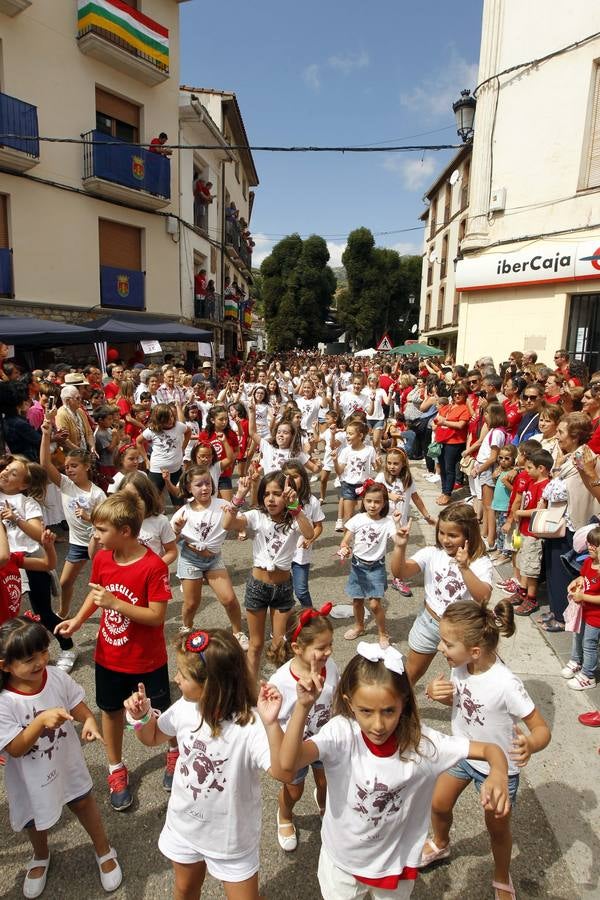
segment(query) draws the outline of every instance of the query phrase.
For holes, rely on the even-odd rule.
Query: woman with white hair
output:
[[[65,442],[65,449],[79,449],[94,452],[94,439],[92,430],[88,420],[81,408],[81,398],[78,388],[74,385],[65,385],[61,390],[60,396],[63,406],[57,411],[55,423],[57,429],[68,433]]]

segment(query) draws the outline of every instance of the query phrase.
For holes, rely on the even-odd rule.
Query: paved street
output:
[[[559,676],[560,662],[556,655],[568,644],[564,635],[553,649],[530,620],[519,620],[517,635],[500,645],[503,658],[520,676],[554,731],[549,749],[531,760],[523,775],[514,817],[514,857],[512,875],[519,898],[599,898],[600,823],[598,778],[590,775],[600,764],[596,751],[600,734],[577,724],[577,714],[592,707],[597,691],[576,695]],[[86,746],[85,753],[112,842],[117,849],[124,872],[124,883],[115,898],[160,898],[172,895],[171,868],[156,847],[168,799],[161,786],[164,754],[146,750],[128,733],[125,755],[136,799],[130,811],[119,814],[110,810],[105,780],[106,770],[101,745]],[[287,855],[278,847],[275,834],[276,784],[265,777],[263,799],[263,834],[261,860],[261,890],[269,900],[311,900],[320,896],[316,876],[319,847],[319,820],[312,798],[312,785],[297,807],[300,842],[297,852]],[[412,896],[471,900],[492,897],[489,843],[475,792],[469,788],[456,809],[452,858],[420,877]],[[67,810],[51,835],[53,857],[45,896],[49,898],[103,897],[91,848],[78,824]],[[345,570],[333,555],[340,538],[332,532],[336,506],[330,493],[324,533],[316,552],[311,586],[315,603],[344,601]],[[0,823],[5,838],[0,849],[1,897],[22,897],[22,882],[30,845],[11,831],[3,798]],[[408,630],[423,600],[420,582],[409,600],[390,590],[387,596],[390,633],[401,649],[405,649]],[[94,706],[92,653],[97,625],[92,621],[78,636],[80,656],[74,675],[85,687],[90,705]],[[230,540],[224,550],[240,600],[251,557],[251,544]],[[447,732],[451,712],[424,699],[422,685],[418,690],[424,722]],[[197,623],[207,627],[224,625],[224,614],[207,588]],[[342,639],[347,622],[335,620],[334,656],[342,669],[354,648]],[[180,621],[181,594],[173,576],[174,598],[167,621],[167,637],[174,638]],[[432,539],[433,530],[417,519],[413,526],[411,545],[414,549]],[[419,476],[423,469],[416,467],[418,488],[432,511],[435,490]],[[203,896],[209,898],[223,897],[222,887],[208,877]],[[435,661],[433,672],[444,671],[446,663],[441,657]],[[76,602],[84,593],[82,581]]]

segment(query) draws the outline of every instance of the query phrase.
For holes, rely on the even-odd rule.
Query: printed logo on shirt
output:
[[[364,543],[367,551],[376,545],[380,536],[379,532],[372,524],[367,524],[358,528],[357,539]]]
[[[351,808],[373,825],[377,825],[382,821],[390,819],[393,815],[401,810],[402,803],[401,794],[404,789],[403,785],[391,791],[387,784],[378,781],[375,775],[372,785],[368,780],[364,787],[360,785],[355,785],[355,792],[357,800],[356,805]]]
[[[47,756],[50,761],[54,753],[57,752],[60,741],[68,736],[68,732],[61,725],[56,728],[44,728],[36,742],[25,755],[32,759],[36,759]],[[31,714],[25,715],[25,722],[22,728],[26,728],[43,710],[39,710],[34,707]],[[56,776],[56,770],[48,776],[48,780],[55,780],[49,776]]]
[[[306,723],[304,735],[304,740],[317,734],[324,725],[330,720],[331,714],[331,706],[328,704],[322,704],[316,703],[310,710]]]
[[[366,471],[366,461],[359,458],[350,456],[347,465],[347,474],[353,479],[364,480],[363,477]]]
[[[479,711],[484,710],[484,704],[476,703],[470,690],[466,685],[462,687],[458,683],[456,693],[458,707],[465,721],[469,725],[477,724],[483,726],[485,722],[485,715]]]
[[[185,786],[193,794],[194,802],[199,797],[207,798],[212,791],[223,792],[226,778],[222,778],[224,765],[228,758],[222,759],[215,759],[208,754],[206,743],[196,737],[189,748],[183,740],[181,744],[182,755],[186,757],[184,761],[180,759],[179,765],[181,773],[186,779]],[[194,735],[190,735],[189,740]]]
[[[3,577],[2,582],[4,590],[8,599],[8,606],[7,610],[9,618],[18,615],[21,599],[22,582],[19,572],[9,573]]]
[[[443,606],[446,607],[459,600],[465,590],[465,585],[463,580],[459,573],[451,566],[444,572],[436,572],[434,575],[434,592],[436,597]]]

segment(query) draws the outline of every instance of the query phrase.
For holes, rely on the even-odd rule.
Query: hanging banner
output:
[[[145,355],[148,355],[162,352],[162,348],[160,342],[156,340],[148,340],[146,341],[140,341],[141,347]]]

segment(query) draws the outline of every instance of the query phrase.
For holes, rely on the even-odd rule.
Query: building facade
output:
[[[461,295],[457,358],[472,362],[484,353],[502,361],[513,351],[535,350],[540,360],[551,363],[554,349],[565,347],[595,370],[600,366],[600,38],[589,37],[600,31],[600,7],[592,4],[557,5],[548,15],[548,5],[539,0],[523,4],[507,4],[499,0],[485,0],[469,197],[469,214],[456,271],[456,286]]]
[[[179,216],[177,150],[169,157],[147,146],[163,132],[175,143],[178,135],[179,61],[179,0],[0,0],[0,311],[60,318],[75,321],[106,310],[175,315],[185,314],[179,289],[179,248],[172,238],[172,216]],[[56,141],[39,140],[37,136],[61,139]]]
[[[452,355],[456,354],[459,323],[459,296],[455,286],[455,266],[460,244],[465,234],[467,224],[471,145],[467,143],[450,161],[423,197],[429,205],[421,217],[425,224],[424,249],[421,286],[419,328],[420,338]]]

